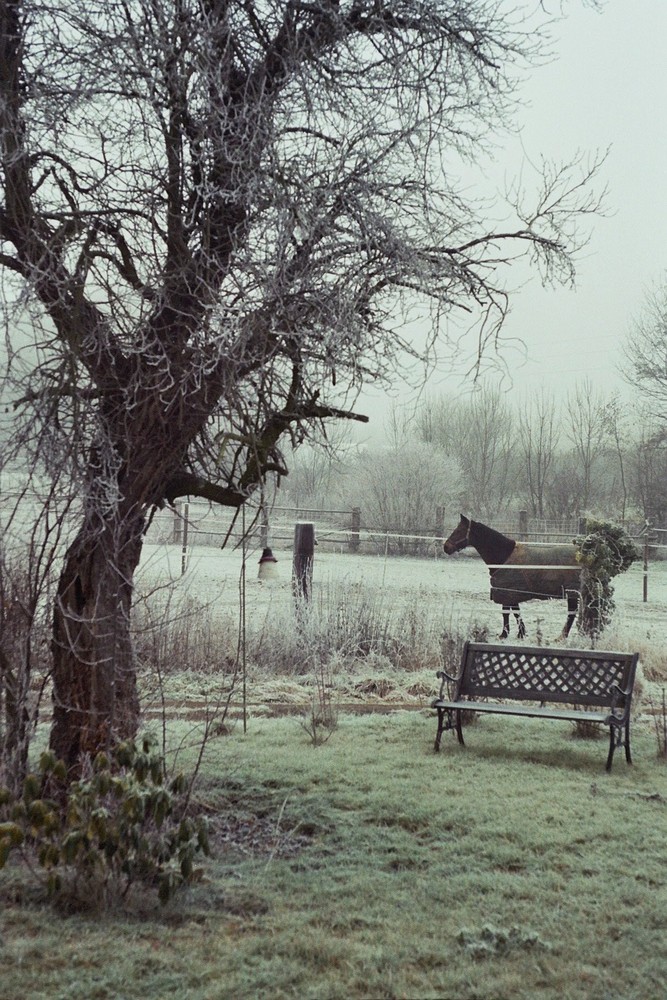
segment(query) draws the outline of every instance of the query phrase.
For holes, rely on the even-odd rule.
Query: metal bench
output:
[[[472,711],[482,714],[496,714],[590,723],[609,727],[610,738],[606,769],[611,769],[615,747],[624,745],[627,763],[632,764],[630,749],[630,711],[638,654],[603,651],[521,646],[467,642],[464,647],[460,673],[456,678],[443,671],[437,672],[441,682],[439,697],[432,702],[439,718],[434,750],[439,751],[443,731],[454,728],[463,746],[462,712]],[[448,697],[448,685],[454,685],[454,697]],[[546,708],[547,703],[561,707]]]

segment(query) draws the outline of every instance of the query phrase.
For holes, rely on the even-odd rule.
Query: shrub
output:
[[[40,703],[51,665],[48,638],[50,624],[46,609],[47,581],[39,576],[40,568],[32,570],[38,558],[33,547],[26,545],[21,550],[8,553],[0,539],[0,782],[18,793],[27,772],[30,743],[37,725]]]
[[[310,707],[301,719],[301,724],[308,735],[313,746],[320,746],[329,739],[338,726],[338,711],[333,694],[334,683],[330,664],[326,665],[320,661],[314,672],[315,687],[312,695]]]
[[[41,754],[39,772],[26,775],[20,797],[5,788],[0,790],[0,865],[4,866],[12,850],[19,847],[30,865],[36,861],[46,874],[46,887],[51,896],[80,905],[104,905],[123,898],[134,883],[156,886],[161,903],[169,900],[179,886],[193,878],[195,855],[200,851],[209,854],[206,819],[183,816],[185,781],[181,774],[166,783],[163,758],[155,751],[156,740],[146,735],[140,749],[131,740],[120,744],[108,755],[100,752],[91,765],[89,775],[66,786],[64,794],[53,800],[44,795],[45,789],[62,787],[66,777],[65,765],[50,752]]]
[[[586,535],[574,538],[577,560],[582,566],[582,576],[579,626],[582,632],[596,639],[610,622],[614,608],[612,578],[628,569],[638,554],[633,542],[623,528],[608,521],[587,518],[586,523]]]
[[[223,619],[215,612],[214,598],[199,599],[169,590],[165,594],[153,594],[151,600],[145,599],[137,602],[133,610],[133,634],[135,651],[139,661],[151,674],[166,676],[185,670],[202,674],[217,674],[221,669],[233,669],[234,663],[229,661],[236,644],[237,622],[232,614]]]
[[[41,699],[48,684],[51,667],[50,643],[53,594],[56,586],[57,571],[68,537],[68,515],[77,502],[76,496],[67,486],[62,491],[56,475],[48,487],[41,486],[31,468],[22,466],[20,472],[9,472],[9,487],[0,498],[2,529],[0,533],[0,785],[7,785],[14,794],[18,794],[27,772],[31,740],[36,730]],[[0,455],[0,472],[7,457],[6,452]]]

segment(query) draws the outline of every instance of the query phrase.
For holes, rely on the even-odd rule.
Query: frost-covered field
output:
[[[313,571],[313,601],[325,600],[330,592],[344,588],[367,588],[392,607],[427,606],[445,627],[465,633],[471,623],[488,628],[490,637],[496,635],[501,625],[500,608],[489,600],[488,571],[480,559],[466,555],[428,559],[316,552]],[[176,590],[227,609],[239,605],[242,553],[202,547],[189,550],[185,575],[181,575],[182,553],[176,545],[145,545],[140,574],[140,586],[144,591],[172,579]],[[622,644],[624,648],[656,646],[656,654],[667,647],[667,562],[650,563],[648,574],[648,602],[643,602],[643,570],[641,560],[614,581],[616,608],[614,619],[602,645]],[[258,564],[261,551],[254,549],[246,556],[246,618],[263,614],[268,608],[291,603],[291,552],[275,551],[277,579],[269,583],[258,581]],[[545,645],[557,637],[566,619],[565,601],[531,601],[521,607],[528,631],[527,642],[539,637]],[[581,638],[574,629],[568,645],[581,645]]]

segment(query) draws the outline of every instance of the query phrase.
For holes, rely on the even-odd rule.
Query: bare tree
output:
[[[461,416],[460,437],[465,443],[465,451],[461,450],[458,455],[467,477],[471,500],[485,516],[493,517],[503,508],[514,487],[514,451],[513,416],[506,396],[498,387],[485,387],[472,395]]]
[[[513,489],[515,465],[513,434],[513,415],[506,396],[497,386],[479,385],[475,391],[465,398],[444,398],[426,403],[416,416],[416,429],[422,440],[436,445],[443,452],[455,458],[462,470],[463,492],[466,503],[470,509],[486,517],[493,517],[503,508]]]
[[[520,408],[518,416],[518,440],[529,501],[532,514],[541,518],[545,516],[547,490],[559,439],[559,431],[555,399],[543,389],[540,393],[534,396]]]
[[[456,432],[458,400],[452,397],[440,396],[425,399],[418,408],[415,414],[414,423],[415,432],[419,440],[427,444],[431,444],[453,454],[457,450]]]
[[[665,444],[663,424],[651,420],[651,414],[646,412],[639,422],[639,431],[632,454],[630,465],[633,497],[643,517],[651,521],[652,525],[664,525],[667,519],[667,448]]]
[[[365,527],[372,531],[392,533],[395,537],[391,539],[392,550],[402,554],[419,552],[429,548],[436,530],[436,512],[438,507],[458,505],[461,491],[461,471],[455,460],[429,445],[406,438],[395,440],[386,449],[363,449],[352,469],[353,486],[349,494],[350,503],[363,507]],[[425,545],[417,536],[427,536]]]
[[[479,318],[479,351],[495,341],[507,306],[504,267],[524,251],[549,278],[572,280],[580,219],[598,207],[589,183],[599,164],[581,159],[568,168],[546,168],[532,205],[516,203],[499,232],[487,226],[488,211],[451,180],[463,158],[474,163],[487,137],[509,114],[516,71],[541,50],[543,38],[535,24],[489,0],[426,4],[412,0],[266,0],[260,5],[240,0],[0,0],[1,265],[5,273],[7,371],[15,407],[14,442],[40,456],[46,468],[67,469],[84,508],[80,528],[65,558],[54,608],[52,749],[74,770],[82,755],[136,731],[139,704],[129,622],[134,576],[150,511],[185,494],[237,507],[271,474],[287,474],[280,442],[306,439],[312,426],[331,418],[356,418],[353,403],[364,381],[390,378],[402,356],[417,353],[400,329],[405,303],[431,303],[433,342],[453,311],[467,310]]]
[[[627,454],[631,444],[628,438],[628,429],[627,425],[628,409],[617,392],[609,400],[605,405],[603,411],[609,437],[613,443],[615,464],[617,471],[617,482],[613,483],[612,496],[620,500],[620,517],[622,522],[626,518],[629,496],[628,467]]]
[[[346,463],[350,461],[355,447],[349,431],[349,424],[337,423],[323,430],[319,436],[311,435],[311,439],[303,445],[295,449],[289,459],[289,476],[284,492],[286,496],[282,503],[289,502],[295,507],[308,508],[330,508],[339,502],[340,482]]]
[[[648,295],[641,314],[632,327],[625,345],[625,363],[622,370],[625,379],[631,386],[635,387],[646,401],[658,404],[657,408],[653,406],[655,417],[661,421],[665,421],[665,405],[667,401],[667,284],[654,290]]]
[[[667,283],[649,292],[639,318],[635,321],[625,344],[623,374],[627,382],[640,393],[640,433],[632,456],[633,493],[645,517],[662,525],[667,515],[667,491],[665,487],[667,423]]]
[[[565,434],[572,443],[577,464],[577,471],[580,484],[579,511],[587,511],[591,502],[593,483],[593,471],[600,457],[601,446],[608,432],[607,422],[605,416],[605,401],[602,395],[594,389],[593,385],[589,379],[577,383],[575,387],[568,395],[565,407]]]
[[[579,465],[573,452],[569,451],[565,453],[559,451],[555,457],[548,494],[546,499],[548,515],[554,517],[576,517],[581,509],[582,482]]]

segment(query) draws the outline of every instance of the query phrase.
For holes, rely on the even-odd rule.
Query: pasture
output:
[[[182,578],[179,550],[147,547],[140,582],[147,604],[167,607],[206,648],[209,663],[193,667],[187,647],[175,642],[152,705],[180,702],[181,711],[146,719],[163,727],[170,760],[186,770],[194,768],[205,726],[207,738],[197,789],[197,808],[211,817],[213,858],[203,861],[200,880],[162,908],[150,894],[131,896],[124,908],[103,912],[55,912],[44,905],[32,878],[17,864],[2,872],[0,997],[40,998],[225,1000],[232,998],[377,998],[649,1000],[667,995],[667,768],[659,758],[646,693],[667,683],[664,652],[667,635],[667,566],[651,565],[648,603],[643,604],[641,570],[634,569],[616,580],[617,612],[603,645],[641,650],[647,671],[633,731],[634,766],[619,756],[610,775],[605,773],[606,739],[575,739],[568,726],[513,719],[485,719],[471,727],[465,750],[447,733],[440,755],[433,754],[435,671],[452,645],[442,640],[486,629],[492,639],[501,627],[499,608],[488,601],[488,572],[477,558],[418,560],[316,553],[311,623],[295,623],[290,589],[291,553],[278,551],[278,579],[270,585],[257,581],[258,552],[249,555],[243,608],[248,652],[246,732],[236,710],[217,730],[191,706],[212,703],[217,684],[229,677],[225,658],[237,642],[242,600],[240,555],[195,549]],[[327,742],[315,747],[303,722],[328,650],[326,682],[341,705],[353,697],[384,712],[361,716],[342,710]],[[554,639],[565,619],[565,601],[524,606],[529,643]],[[152,629],[144,611],[144,631],[137,631],[146,656]],[[295,714],[277,718],[272,704],[293,702]]]
[[[489,600],[489,573],[481,559],[470,551],[447,557],[434,547],[435,558],[385,557],[381,555],[358,555],[315,550],[313,577],[313,606],[320,612],[343,594],[353,606],[356,594],[394,619],[404,614],[419,616],[430,629],[468,634],[472,623],[495,638],[503,626],[500,608]],[[195,603],[204,602],[219,619],[239,610],[242,552],[200,547],[188,551],[186,575],[181,575],[182,552],[178,546],[146,545],[139,575],[139,589],[148,594],[169,583],[169,593]],[[650,562],[648,580],[648,602],[643,602],[643,571],[640,559],[627,572],[613,579],[616,607],[611,628],[603,635],[602,644],[608,648],[645,650],[647,655],[660,658],[667,645],[667,561]],[[277,617],[282,633],[293,621],[291,584],[292,552],[275,548],[277,579],[267,585],[258,581],[258,564],[262,549],[256,548],[246,554],[245,613],[250,632]],[[521,606],[527,629],[527,642],[549,644],[560,633],[568,612],[565,600],[527,602]],[[583,641],[574,629],[566,645],[575,647]],[[513,620],[511,638],[517,639]]]

